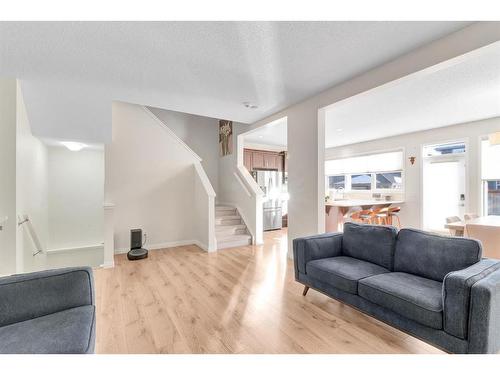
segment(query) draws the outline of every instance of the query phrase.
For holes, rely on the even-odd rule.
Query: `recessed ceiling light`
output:
[[[87,147],[87,145],[82,143],[76,142],[62,142],[60,143],[69,149],[69,150],[74,151],[79,151],[86,147]]]
[[[260,135],[257,137],[262,138],[263,138],[263,135]]]
[[[336,131],[339,132],[343,131],[343,129],[341,128],[337,128]]]
[[[243,102],[243,105],[247,108],[251,109],[255,109],[259,107],[258,106],[250,102]]]

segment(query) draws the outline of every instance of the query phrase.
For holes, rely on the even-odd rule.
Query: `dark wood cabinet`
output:
[[[252,153],[245,149],[244,152],[244,165],[247,169],[248,171],[252,171]]]
[[[250,172],[254,170],[259,169],[276,170],[282,172],[285,166],[283,160],[284,152],[278,152],[248,149],[244,149],[244,165]]]
[[[262,169],[266,168],[265,164],[264,153],[262,152],[257,151],[253,151],[251,154],[251,158],[252,162],[251,166],[251,170],[258,169]]]

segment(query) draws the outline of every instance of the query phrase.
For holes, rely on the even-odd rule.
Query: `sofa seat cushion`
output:
[[[432,328],[439,329],[443,329],[443,312],[442,289],[442,283],[434,280],[424,278],[411,274],[396,272],[380,275],[367,278],[360,281],[357,294],[369,301],[393,311],[407,318]]]
[[[307,275],[318,280],[329,284],[348,293],[354,294],[358,294],[358,281],[364,278],[389,272],[387,269],[372,263],[354,258],[345,256],[334,257],[315,260],[308,262],[306,266]]]
[[[93,352],[93,338],[95,330],[95,306],[87,305],[24,321],[1,327],[0,328],[0,353],[19,354],[60,354],[64,353],[79,354]]]

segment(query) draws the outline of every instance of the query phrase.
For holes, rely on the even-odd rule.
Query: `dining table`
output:
[[[445,224],[445,228],[452,230],[462,231],[466,237],[472,238],[481,241],[483,250],[483,257],[500,259],[500,216],[496,215],[488,215],[479,217],[466,221],[458,221]]]
[[[325,211],[326,215],[325,228],[326,232],[334,232],[341,231],[347,214],[355,209],[365,210],[378,208],[379,209],[401,204],[405,201],[397,200],[375,199],[338,199],[325,202]]]

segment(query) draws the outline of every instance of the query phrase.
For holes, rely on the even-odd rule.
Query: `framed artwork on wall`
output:
[[[219,120],[219,144],[220,156],[224,156],[232,154],[233,142],[232,143],[233,133],[233,125],[232,121],[224,120]]]

